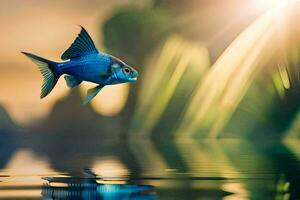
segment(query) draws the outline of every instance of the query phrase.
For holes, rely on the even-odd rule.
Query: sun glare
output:
[[[280,7],[287,3],[291,1],[292,0],[255,0],[255,4],[259,6],[259,7],[266,8]]]

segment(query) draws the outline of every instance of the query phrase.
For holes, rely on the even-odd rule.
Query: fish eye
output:
[[[126,67],[123,69],[124,73],[128,75],[130,73],[130,69],[127,67]]]

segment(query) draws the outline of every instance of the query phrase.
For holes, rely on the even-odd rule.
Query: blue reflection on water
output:
[[[157,196],[154,190],[154,186],[148,185],[141,185],[119,184],[107,184],[97,183],[96,179],[91,178],[61,177],[46,177],[45,179],[50,182],[42,187],[42,195],[44,199],[76,199],[95,200],[99,199],[112,200],[151,200],[156,199]],[[65,183],[65,186],[53,186],[52,183]]]

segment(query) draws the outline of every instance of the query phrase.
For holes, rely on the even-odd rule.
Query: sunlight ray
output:
[[[198,131],[205,130],[205,134],[212,138],[218,137],[221,130],[243,97],[256,75],[261,69],[264,64],[278,47],[274,41],[276,34],[276,28],[272,25],[276,23],[278,8],[274,8],[259,18],[237,37],[234,42],[230,45],[216,62],[201,83],[185,112],[183,121],[180,125],[176,135],[178,137],[206,137]]]

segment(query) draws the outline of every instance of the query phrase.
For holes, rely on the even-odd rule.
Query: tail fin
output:
[[[47,96],[52,90],[56,84],[61,74],[58,73],[56,67],[57,63],[40,57],[26,52],[21,52],[24,54],[29,58],[36,64],[37,64],[40,71],[43,76],[43,83],[41,91],[40,98],[43,98]]]

